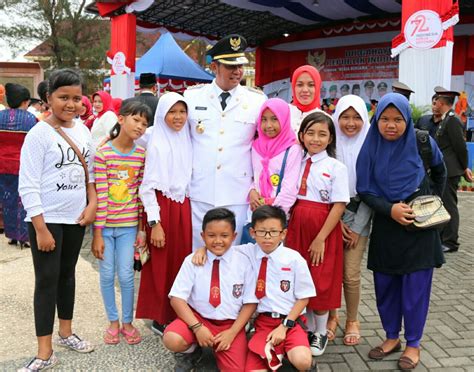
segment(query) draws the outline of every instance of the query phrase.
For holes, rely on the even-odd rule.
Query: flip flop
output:
[[[327,325],[327,336],[329,341],[331,341],[335,339],[336,335],[337,327],[339,323],[339,319],[338,316],[331,316],[328,318]]]
[[[120,338],[119,335],[120,331],[117,327],[117,329],[113,329],[109,328],[105,330],[103,338],[105,344],[111,345],[115,345],[119,343],[120,342]]]
[[[343,341],[344,345],[349,346],[354,346],[359,344],[360,338],[361,337],[359,329],[359,322],[357,321],[346,321],[345,333],[343,339]],[[350,332],[348,331],[349,325],[353,325],[353,328],[358,330],[354,330]],[[348,340],[352,338],[355,338],[356,340],[352,342]]]
[[[126,342],[130,345],[132,345],[137,344],[141,342],[141,336],[139,332],[136,328],[133,328],[133,330],[131,332],[127,331],[122,327],[120,331],[124,338]]]

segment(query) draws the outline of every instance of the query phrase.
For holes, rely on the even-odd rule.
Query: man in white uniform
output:
[[[225,37],[218,42],[206,53],[212,57],[211,67],[216,76],[212,83],[190,87],[184,93],[188,103],[189,117],[193,147],[193,170],[190,191],[193,231],[193,250],[204,245],[200,236],[203,215],[209,210],[216,207],[225,207],[235,212],[238,236],[235,241],[239,244],[243,226],[246,220],[248,204],[248,194],[252,181],[251,147],[256,131],[256,121],[261,106],[266,99],[265,95],[258,90],[239,85],[243,75],[243,65],[249,63],[244,52],[247,45],[246,40],[240,35],[234,34]]]

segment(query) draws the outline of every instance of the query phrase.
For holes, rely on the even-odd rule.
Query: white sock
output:
[[[327,323],[329,315],[329,312],[327,312],[323,315],[319,315],[315,313],[314,315],[316,323],[316,328],[315,332],[320,334],[321,335],[326,335],[327,333]]]
[[[197,345],[196,343],[193,343],[188,349],[182,352],[184,354],[192,353],[192,352],[196,349]]]
[[[315,313],[311,310],[307,310],[307,312],[305,315],[305,316],[307,320],[306,324],[308,331],[308,332],[315,333],[316,329],[315,317]]]

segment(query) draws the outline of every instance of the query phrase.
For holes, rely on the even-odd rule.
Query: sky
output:
[[[19,61],[26,61],[21,54],[13,59],[13,55],[5,39],[0,36],[0,61],[4,62],[5,61],[12,61],[10,60]],[[34,48],[38,43],[37,39],[36,41],[27,42],[23,44],[24,53],[23,54]],[[2,11],[0,11],[0,24],[4,24],[9,25],[11,23],[7,15]]]

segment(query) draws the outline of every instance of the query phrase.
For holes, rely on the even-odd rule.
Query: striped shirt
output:
[[[138,195],[138,189],[142,179],[145,159],[145,150],[141,147],[137,145],[127,154],[122,153],[115,148],[110,141],[97,150],[95,158],[95,177],[98,205],[96,215],[95,227],[101,229],[105,227],[129,227],[138,225],[139,211],[141,205]]]

